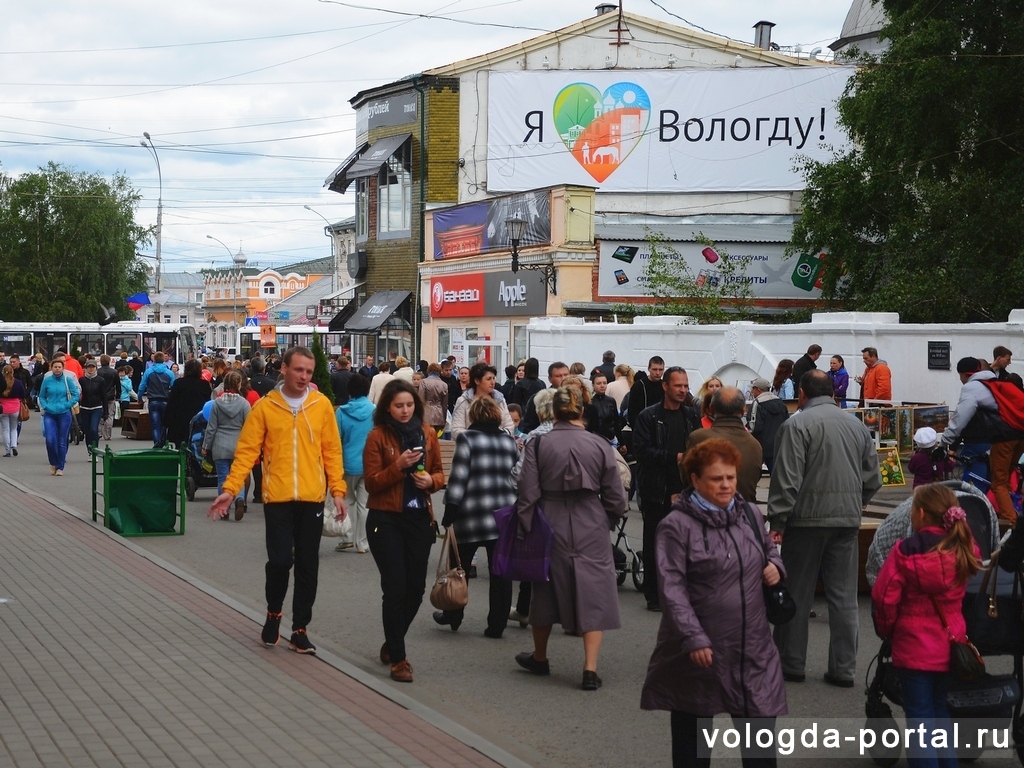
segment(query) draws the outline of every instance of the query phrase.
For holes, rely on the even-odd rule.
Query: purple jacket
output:
[[[660,572],[659,589],[663,614],[642,694],[641,707],[710,716],[720,713],[768,718],[788,713],[781,664],[767,619],[762,588],[762,572],[769,559],[785,578],[781,557],[762,527],[759,537],[747,521],[741,496],[730,512],[712,512],[698,507],[685,492],[673,505],[671,513],[657,526],[656,557]],[[700,668],[689,659],[690,651],[710,647],[714,658],[710,668]],[[756,505],[751,505],[759,520],[762,516]]]

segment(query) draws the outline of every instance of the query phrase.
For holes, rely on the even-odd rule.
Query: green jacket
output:
[[[872,437],[862,422],[837,407],[831,397],[821,396],[810,399],[799,413],[792,416],[779,428],[776,444],[776,454],[768,501],[768,515],[772,531],[783,531],[788,527],[860,528],[862,509],[882,486],[877,454]]]

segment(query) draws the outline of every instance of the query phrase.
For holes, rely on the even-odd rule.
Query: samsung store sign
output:
[[[544,316],[547,309],[547,295],[542,273],[534,271],[521,271],[515,274],[509,272],[487,273],[474,273],[448,276],[432,280],[430,314],[432,318],[502,316]]]

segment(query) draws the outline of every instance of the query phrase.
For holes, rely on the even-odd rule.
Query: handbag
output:
[[[950,672],[956,680],[968,682],[978,679],[985,674],[985,663],[978,650],[966,636],[964,640],[958,640],[951,631],[945,616],[935,596],[931,594],[930,598],[950,641]]]
[[[28,406],[26,402],[22,401],[20,404],[19,409],[18,419],[21,423],[29,420],[31,415],[31,411]]]
[[[983,655],[1017,655],[1024,652],[1024,626],[1022,618],[1024,607],[1020,592],[1020,573],[1014,573],[1010,579],[1004,578],[1000,581],[999,556],[998,550],[992,556],[989,567],[972,577],[962,607],[969,637]],[[972,589],[980,578],[980,588]]]
[[[453,526],[449,526],[446,530],[441,549],[435,580],[430,592],[430,602],[437,609],[443,611],[454,611],[464,608],[468,603],[468,583],[466,574],[462,567]],[[454,555],[455,567],[450,566]]]
[[[80,411],[80,406],[77,402],[71,406],[71,413],[77,416]],[[65,377],[64,381],[66,389],[67,397],[69,401],[72,399],[68,383]]]
[[[762,583],[762,589],[768,622],[774,625],[784,624],[793,619],[796,614],[796,604],[783,580],[781,580],[776,584],[772,586]],[[754,512],[749,504],[744,505],[746,519],[756,535],[763,541],[764,530],[763,521],[759,526]],[[768,561],[768,553],[766,547],[764,551],[766,565]]]
[[[529,531],[521,536],[516,504],[495,510],[494,515],[500,534],[494,546],[490,569],[494,575],[511,581],[532,582],[546,582],[550,580],[550,568],[554,531],[546,519],[539,504],[535,505],[532,525]],[[532,440],[535,459],[539,468],[539,444],[542,438],[538,436]]]
[[[325,503],[323,518],[323,522],[322,535],[326,537],[348,537],[351,533],[352,529],[351,514],[346,515],[345,519],[341,521],[335,520],[336,510],[332,498],[329,497]]]

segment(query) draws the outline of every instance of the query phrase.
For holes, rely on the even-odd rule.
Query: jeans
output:
[[[923,723],[927,733],[937,728],[946,729],[948,749],[936,750],[930,746],[932,739],[926,735],[923,747],[920,737],[915,736],[910,742],[908,750],[908,764],[914,768],[954,768],[959,765],[952,746],[952,726],[946,700],[948,685],[948,675],[944,673],[930,672],[897,668],[897,672],[900,682],[907,728],[916,728]]]
[[[295,573],[292,613],[292,631],[307,627],[311,619],[318,583],[319,550],[323,524],[324,502],[301,502],[266,503],[264,510],[266,525],[266,545],[268,556],[265,593],[269,613],[281,613],[288,586],[290,569],[294,563]]]
[[[98,446],[99,438],[99,425],[102,418],[102,408],[82,408],[78,417],[79,425],[84,433],[86,446]]]
[[[232,463],[232,459],[218,459],[213,461],[215,467],[218,480],[218,495],[223,492],[223,486],[230,472]],[[244,484],[243,487],[236,496],[236,499],[240,499],[244,500]]]
[[[163,400],[149,400],[147,406],[149,411],[153,442],[155,447],[160,447],[163,445],[165,438],[164,434],[165,430],[164,425],[167,405],[167,401]]]
[[[10,414],[0,413],[0,432],[2,432],[4,452],[9,454],[13,448],[17,448],[18,442],[18,411]]]
[[[858,528],[825,528],[788,526],[785,531],[781,552],[787,575],[787,584],[796,605],[796,616],[788,622],[775,627],[774,638],[779,650],[784,673],[805,675],[809,616],[820,570],[828,606],[830,638],[827,670],[831,676],[850,681],[855,675],[858,638],[858,614],[857,591],[858,567]]]
[[[644,584],[643,591],[649,605],[658,604],[660,600],[658,589],[658,577],[655,554],[655,543],[657,526],[669,513],[671,505],[667,503],[651,503],[641,499],[641,511],[643,518],[643,533],[642,537],[643,547]]]
[[[487,620],[488,630],[493,634],[500,636],[507,625],[512,601],[512,582],[498,577],[490,573],[495,541],[478,543],[459,544],[458,548],[459,556],[464,568],[468,568],[479,547],[483,547],[487,553],[489,573],[489,608]],[[455,611],[445,611],[445,616],[461,623],[464,615],[464,609],[459,609]]]
[[[699,721],[705,718],[679,711],[671,711],[672,759],[673,768],[708,768],[711,763],[711,758],[698,734]],[[755,747],[750,750],[743,749],[741,755],[743,768],[774,768],[778,762],[773,748],[759,749]],[[775,718],[745,718],[733,714],[732,718],[734,727],[742,733],[747,722],[751,723],[751,733],[755,734],[764,728],[775,732]]]
[[[42,420],[47,454],[50,465],[60,470],[64,470],[68,446],[68,439],[71,425],[72,415],[69,410],[65,412],[54,414],[44,412]]]
[[[357,550],[369,550],[369,544],[367,538],[366,527],[368,511],[367,507],[368,495],[363,474],[351,474],[345,473],[345,480],[347,488],[346,501],[348,513],[351,517],[352,531],[348,540],[352,542]]]
[[[380,573],[382,593],[382,622],[392,666],[406,659],[405,636],[421,605],[425,589],[430,551],[436,537],[427,509],[408,509],[400,513],[370,509],[367,518],[367,535],[370,549]]]

